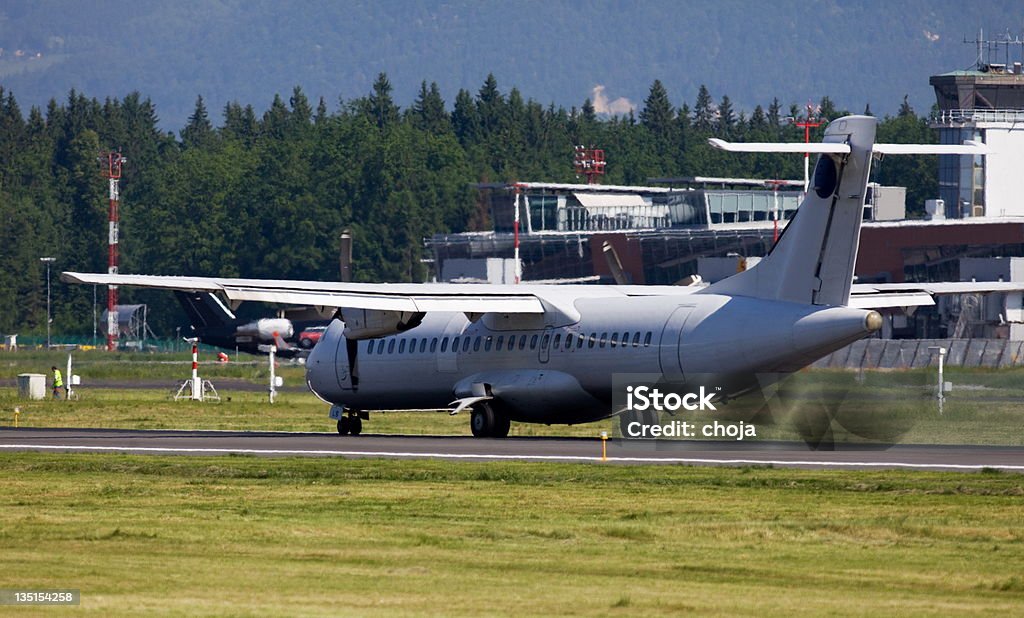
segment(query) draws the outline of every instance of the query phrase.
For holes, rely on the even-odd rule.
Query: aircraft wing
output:
[[[459,311],[471,313],[502,312],[507,313],[544,313],[544,306],[536,295],[507,286],[459,284],[368,284],[302,281],[242,279],[207,277],[97,274],[66,272],[61,275],[62,281],[73,283],[123,286],[192,291],[221,292],[230,302],[260,301],[280,304],[409,312],[446,311]]]
[[[850,300],[848,306],[863,309],[874,309],[917,306],[930,306],[935,304],[934,297],[943,295],[1024,292],[1024,282],[924,282],[922,283],[875,284],[854,284],[851,289]]]
[[[258,301],[288,305],[407,312],[443,312],[526,314],[559,314],[574,321],[580,318],[573,301],[582,298],[589,298],[661,295],[683,295],[692,293],[695,289],[676,286],[615,286],[527,284],[511,285],[438,283],[404,284],[374,284],[285,280],[236,279],[232,278],[88,273],[63,272],[60,280],[69,283],[108,285],[221,293],[234,305],[246,301]]]

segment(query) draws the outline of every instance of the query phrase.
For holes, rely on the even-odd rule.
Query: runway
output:
[[[834,451],[812,451],[799,442],[684,442],[616,440],[607,441],[607,460],[602,460],[601,440],[586,438],[528,438],[482,439],[459,436],[405,436],[365,434],[357,437],[318,433],[79,429],[45,429],[0,427],[0,451],[103,452],[163,455],[217,455],[240,454],[269,457],[327,457],[428,459],[488,461],[583,462],[642,465],[655,464],[743,466],[756,465],[820,469],[912,469],[946,471],[978,471],[988,467],[1024,473],[1024,447],[925,445],[849,445]]]

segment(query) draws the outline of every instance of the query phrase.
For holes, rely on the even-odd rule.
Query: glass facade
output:
[[[985,172],[983,156],[939,155],[939,197],[945,201],[946,218],[958,218],[984,215],[985,193]],[[962,144],[965,140],[984,141],[984,131],[976,128],[947,128],[939,128],[940,143],[950,145]]]

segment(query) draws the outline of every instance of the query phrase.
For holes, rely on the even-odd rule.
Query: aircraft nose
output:
[[[344,327],[339,321],[334,320],[322,335],[318,343],[312,350],[306,362],[306,376],[307,384],[312,392],[323,399],[328,400],[339,387],[336,372],[338,342]]]

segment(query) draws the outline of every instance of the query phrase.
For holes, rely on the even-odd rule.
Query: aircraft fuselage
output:
[[[399,335],[353,342],[343,336],[344,324],[335,319],[307,361],[307,380],[312,391],[329,403],[359,410],[444,409],[455,399],[481,394],[491,395],[513,421],[542,423],[579,423],[603,419],[615,413],[612,401],[616,375],[654,376],[660,382],[694,390],[700,385],[722,389],[721,396],[735,396],[753,387],[758,375],[790,373],[877,329],[874,312],[844,307],[815,306],[753,298],[707,294],[682,294],[667,296],[581,298],[574,304],[581,318],[569,324],[543,323],[543,318],[487,314],[472,323],[463,313],[429,313],[419,326]]]

